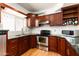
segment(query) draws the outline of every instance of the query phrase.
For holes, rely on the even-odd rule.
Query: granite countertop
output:
[[[8,39],[11,39],[21,37],[31,35],[29,34],[20,34],[22,35],[18,35],[8,36]]]

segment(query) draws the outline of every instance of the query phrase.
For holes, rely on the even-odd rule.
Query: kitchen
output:
[[[41,3],[37,4],[39,3],[32,3],[34,4],[30,3],[29,4],[27,3],[5,3],[7,4],[3,3],[0,3],[0,21],[1,19],[0,23],[1,21],[0,28],[0,36],[1,34],[0,41],[0,46],[1,44],[3,49],[0,50],[0,55],[13,56],[19,56],[23,55],[28,56],[34,56],[32,55],[27,55],[30,53],[26,53],[31,49],[34,49],[40,51],[40,50],[46,52],[51,52],[54,53],[50,56],[79,56],[79,27],[78,29],[79,25],[79,15],[78,17],[79,11],[78,13],[79,8],[79,4],[77,3],[78,4],[72,3],[44,3],[46,4]],[[38,56],[40,55],[37,52]],[[5,36],[5,40],[1,40],[4,39]],[[2,42],[4,43],[1,43]],[[33,51],[34,53],[34,50]],[[41,55],[42,57],[42,54]]]

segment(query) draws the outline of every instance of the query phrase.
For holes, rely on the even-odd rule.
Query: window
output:
[[[24,19],[22,18],[16,17],[15,19],[16,21],[15,22],[15,26],[16,30],[15,28],[16,31],[21,31],[22,29],[22,27],[23,29],[25,24],[24,23]]]
[[[17,14],[15,15],[11,13],[13,12],[9,10],[7,11],[9,12],[6,11],[7,9],[5,11],[4,9],[1,13],[1,22],[3,29],[6,29],[10,31],[21,31],[23,27],[27,26],[26,25],[26,21],[25,17],[15,16],[20,14],[15,13]]]

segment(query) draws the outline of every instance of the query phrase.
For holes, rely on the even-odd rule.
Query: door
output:
[[[50,36],[48,40],[48,50],[51,51],[57,52],[57,37],[53,36]]]

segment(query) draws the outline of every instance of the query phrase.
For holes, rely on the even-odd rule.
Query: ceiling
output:
[[[18,3],[18,4],[31,12],[37,12],[51,8],[57,4],[58,3]]]
[[[47,14],[50,14],[55,11],[57,12],[57,11],[60,11],[60,10],[62,7],[65,7],[70,5],[73,5],[73,4],[78,4],[78,3],[16,3],[21,6],[25,9],[33,13],[44,14],[45,13],[46,14],[47,13]],[[56,10],[58,10],[56,11]],[[47,11],[46,10],[47,10]]]

